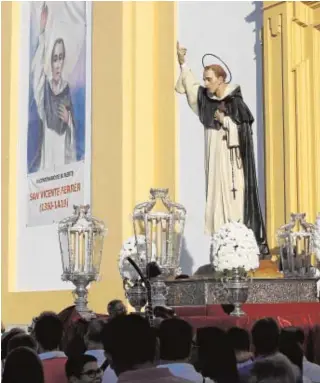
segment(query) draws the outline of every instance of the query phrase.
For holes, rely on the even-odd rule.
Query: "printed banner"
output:
[[[73,205],[83,204],[83,192],[84,186],[83,182],[84,176],[83,172],[84,168],[83,163],[78,163],[77,166],[67,167],[64,172],[56,173],[49,176],[46,174],[37,173],[29,177],[29,225],[33,226],[38,225],[44,225],[56,222],[69,215],[73,212]]]
[[[86,129],[91,128],[86,126],[86,115],[88,111],[86,105],[86,55],[91,53],[86,51],[86,7],[85,2],[31,2],[30,25],[30,57],[27,156],[29,195],[28,193],[28,225],[33,226],[50,224],[59,221],[72,213],[74,204],[84,204],[84,175],[86,144]]]

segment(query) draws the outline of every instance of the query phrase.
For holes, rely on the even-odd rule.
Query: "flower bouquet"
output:
[[[123,243],[119,256],[118,263],[120,274],[123,280],[130,283],[134,283],[141,278],[140,277],[137,272],[132,266],[127,259],[128,257],[132,258],[141,270],[145,271],[147,263],[146,254],[146,239],[144,235],[137,235],[137,237],[134,236],[129,238]],[[153,262],[156,258],[156,246],[152,242],[152,255],[151,260],[148,260],[148,262]]]
[[[245,315],[240,306],[247,301],[249,286],[247,282],[247,273],[259,267],[259,249],[253,231],[249,229],[243,224],[233,221],[224,225],[213,235],[212,242],[211,262],[214,268],[217,272],[221,272],[223,276],[222,281],[224,287],[228,293],[228,299],[235,307],[230,315],[235,316],[241,316]]]
[[[253,231],[241,223],[232,221],[224,225],[213,235],[212,242],[213,249],[211,255],[211,262],[215,270],[225,273],[238,268],[242,273],[246,273],[259,267],[259,249]]]
[[[119,270],[121,276],[123,280],[123,285],[125,292],[125,294],[129,301],[131,306],[135,308],[136,312],[140,312],[147,302],[147,287],[142,278],[132,264],[128,261],[128,257],[131,258],[141,271],[143,276],[146,272],[147,264],[155,260],[156,256],[156,246],[152,242],[152,251],[151,260],[147,260],[146,243],[146,237],[143,235],[136,236],[131,237],[124,242],[120,251],[118,262]]]

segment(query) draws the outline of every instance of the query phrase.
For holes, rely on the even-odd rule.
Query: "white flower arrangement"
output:
[[[317,217],[316,222],[314,227],[313,236],[313,249],[316,257],[319,262],[320,262],[320,213]]]
[[[245,225],[238,222],[230,222],[225,224],[213,235],[212,242],[213,249],[211,257],[211,263],[216,271],[224,272],[225,271],[239,268],[245,270],[246,272],[259,268],[259,250],[253,231],[245,226]]]
[[[126,258],[129,257],[133,259],[142,270],[145,269],[147,263],[146,254],[146,239],[144,235],[137,235],[137,247],[136,244],[136,240],[135,236],[129,238],[124,242],[120,251],[118,262],[119,271],[121,276],[123,280],[128,280],[132,282],[137,281],[140,277],[136,271]],[[156,258],[156,247],[154,243],[152,243],[152,256],[150,261],[154,261]]]

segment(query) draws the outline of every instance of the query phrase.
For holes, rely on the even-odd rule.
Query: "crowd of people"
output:
[[[250,332],[237,326],[226,331],[216,327],[208,327],[195,329],[186,321],[173,315],[168,318],[160,318],[153,327],[147,319],[137,314],[128,314],[125,307],[121,301],[112,301],[108,306],[108,316],[92,318],[91,320],[79,319],[70,324],[66,328],[60,316],[52,312],[44,312],[36,318],[29,334],[18,327],[2,334],[2,383],[105,383],[144,382],[173,383],[186,382],[209,383],[320,383],[320,366],[307,360],[304,354],[304,332],[301,328],[289,327],[281,329],[273,318],[264,318],[255,322]]]

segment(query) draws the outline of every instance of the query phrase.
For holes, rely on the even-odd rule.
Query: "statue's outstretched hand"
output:
[[[180,45],[178,41],[177,44],[177,56],[179,64],[179,65],[183,65],[186,61],[186,57],[187,49],[181,46]]]
[[[44,32],[44,31],[46,27],[48,16],[48,8],[45,2],[44,1],[42,8],[40,19],[40,29],[41,33]]]

